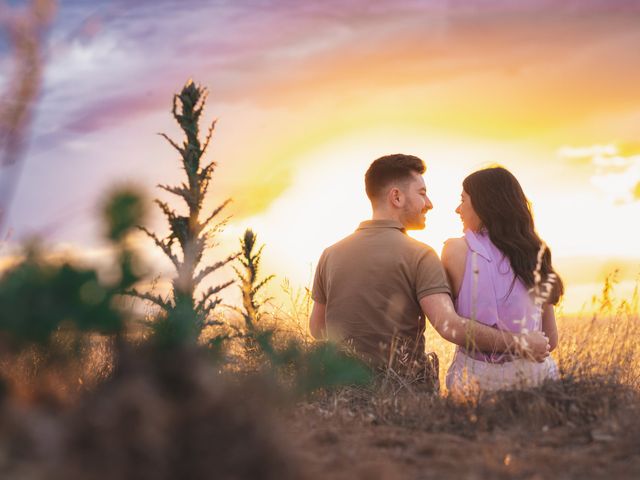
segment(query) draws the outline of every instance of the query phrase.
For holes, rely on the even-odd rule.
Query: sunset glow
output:
[[[636,56],[640,38],[640,5],[636,2],[558,2],[531,0],[513,3],[449,1],[318,2],[265,1],[261,2],[143,2],[62,0],[52,35],[46,82],[30,149],[9,221],[15,242],[39,233],[50,243],[69,243],[81,254],[100,245],[95,209],[102,193],[113,183],[127,181],[147,187],[150,196],[162,195],[153,186],[182,179],[173,151],[155,132],[179,133],[170,115],[171,97],[189,77],[211,89],[205,118],[219,119],[209,155],[218,162],[209,200],[211,207],[232,196],[231,219],[221,238],[220,250],[231,252],[245,227],[252,227],[266,245],[264,269],[305,286],[322,249],[353,231],[371,212],[362,186],[364,172],[371,161],[390,152],[418,155],[427,162],[426,185],[435,209],[427,215],[427,229],[411,234],[440,251],[445,239],[462,234],[455,210],[465,175],[495,162],[514,172],[532,203],[539,232],[551,248],[558,268],[568,286],[564,308],[575,313],[600,289],[603,278],[618,267],[621,295],[630,293],[640,272],[640,140],[640,65]],[[159,255],[145,242],[150,263],[159,261]],[[151,223],[160,230],[166,227],[156,211]]]

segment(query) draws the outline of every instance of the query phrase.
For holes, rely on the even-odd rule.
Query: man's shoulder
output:
[[[356,232],[355,232],[341,239],[327,247],[323,251],[320,258],[319,263],[325,263],[328,259],[332,258],[338,258],[342,257],[346,253],[348,254],[349,250],[352,250],[355,238]]]
[[[404,235],[405,239],[404,241],[406,248],[418,255],[437,255],[435,249],[429,245],[421,241],[407,235]]]
[[[418,257],[420,258],[434,256],[439,259],[439,257],[433,247],[406,234],[398,230],[386,232],[384,236],[377,239],[376,243],[383,244],[388,247],[388,251],[395,252],[403,256],[407,255],[412,258]],[[370,238],[363,234],[359,229],[326,248],[323,253],[323,257],[327,258],[335,254],[339,255],[344,254],[350,255],[356,252],[364,252],[371,248]]]
[[[325,254],[329,253],[333,251],[338,251],[352,244],[357,238],[357,231],[350,234],[327,247],[324,249]]]

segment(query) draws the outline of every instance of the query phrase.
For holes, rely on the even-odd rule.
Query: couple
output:
[[[485,390],[537,385],[547,378],[557,378],[557,370],[548,352],[558,344],[553,306],[563,293],[562,282],[553,270],[550,253],[535,232],[529,204],[516,178],[504,168],[491,168],[475,172],[464,180],[461,202],[456,211],[464,223],[464,237],[447,241],[442,253],[442,263],[432,248],[406,235],[406,231],[424,229],[426,212],[432,208],[423,177],[427,166],[416,156],[397,154],[381,157],[372,163],[365,175],[366,192],[372,204],[373,218],[362,223],[354,233],[325,250],[317,264],[312,293],[314,304],[310,318],[310,331],[313,336],[351,345],[358,354],[376,365],[418,365],[426,382],[438,388],[437,357],[425,353],[424,332],[427,318],[441,337],[457,345],[455,356],[447,374],[447,387],[452,391],[464,392],[471,388]]]

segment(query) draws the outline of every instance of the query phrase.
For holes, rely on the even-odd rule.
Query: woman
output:
[[[556,347],[558,338],[553,305],[557,303],[563,292],[563,283],[553,270],[550,252],[536,233],[530,206],[517,179],[508,171],[500,166],[474,172],[464,180],[460,205],[456,209],[464,225],[464,237],[446,241],[442,254],[442,260],[454,292],[456,311],[460,315],[503,330],[518,332],[524,330],[542,330],[549,339],[551,351]],[[534,386],[549,378],[558,378],[556,363],[549,357],[541,363],[498,353],[485,353],[458,347],[447,375],[447,386],[450,391],[465,391],[469,389],[494,390],[505,388]]]

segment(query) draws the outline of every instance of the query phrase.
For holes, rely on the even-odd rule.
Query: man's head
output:
[[[425,164],[420,158],[410,155],[395,154],[380,157],[371,164],[365,175],[365,188],[372,205],[374,216],[379,215],[398,220],[409,230],[416,230],[425,228],[425,214],[433,206],[426,194],[426,187],[422,176],[426,170]]]

